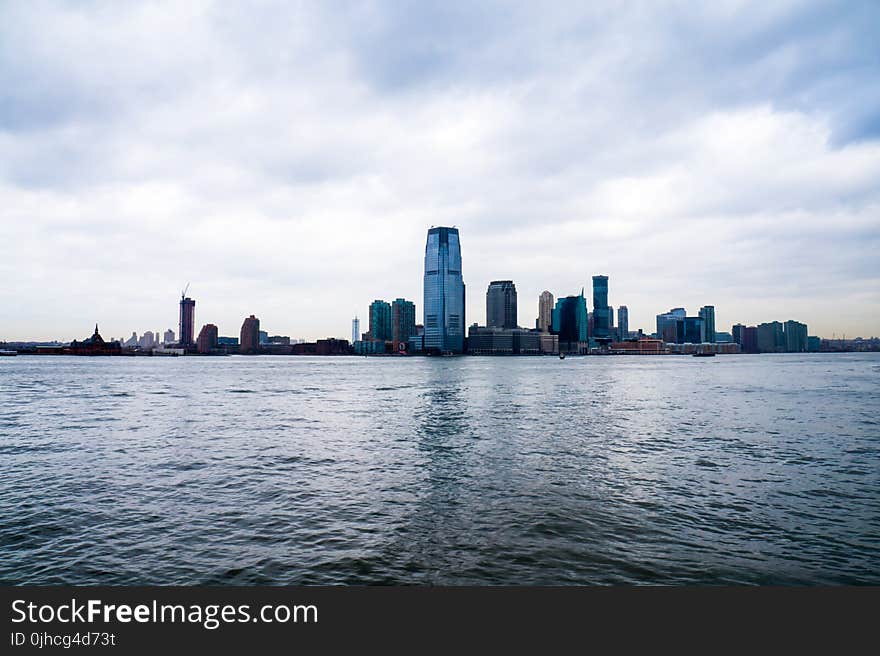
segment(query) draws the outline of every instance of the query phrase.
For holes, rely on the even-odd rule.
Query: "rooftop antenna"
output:
[[[182,292],[181,297],[182,301],[185,297],[186,291],[187,291],[190,283],[188,282]]]

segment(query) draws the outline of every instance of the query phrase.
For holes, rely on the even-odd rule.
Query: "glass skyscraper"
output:
[[[465,287],[462,276],[462,262],[458,229],[446,227],[429,228],[425,252],[424,295],[423,311],[424,315],[424,348],[427,352],[440,353],[464,353],[465,305]]]
[[[608,277],[603,275],[596,275],[592,277],[593,287],[593,312],[595,330],[593,335],[598,338],[605,338],[609,337],[612,324],[613,309],[608,306]]]

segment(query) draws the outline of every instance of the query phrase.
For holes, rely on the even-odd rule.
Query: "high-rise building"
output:
[[[574,349],[569,345],[585,342],[589,339],[588,316],[586,301],[582,290],[581,294],[577,296],[570,296],[558,299],[552,314],[552,332],[559,336],[559,349],[567,351]]]
[[[262,345],[267,343],[268,341],[268,333],[269,332],[260,330],[259,333],[259,343]]]
[[[596,275],[592,277],[593,287],[593,315],[594,337],[599,338],[609,338],[613,322],[612,314],[613,310],[608,306],[608,277],[603,275]]]
[[[369,331],[371,339],[379,341],[387,341],[393,338],[391,305],[383,300],[376,299],[372,302],[369,308]]]
[[[206,354],[217,348],[219,336],[218,327],[215,325],[210,323],[204,325],[201,329],[197,339],[197,349],[199,353]]]
[[[628,307],[623,305],[618,308],[618,331],[620,340],[625,340],[629,337],[628,316]]]
[[[678,324],[686,318],[686,312],[684,308],[673,308],[669,312],[662,314],[656,315],[656,337],[667,343],[681,343],[681,337],[679,329],[680,327],[683,334],[683,324]]]
[[[554,297],[552,293],[548,291],[543,291],[539,298],[537,325],[537,329],[544,333],[549,333],[552,323],[552,315],[554,304]]]
[[[173,330],[169,329],[164,332],[163,337],[163,344],[171,344],[175,343],[175,334]]]
[[[184,347],[188,347],[194,345],[194,311],[195,301],[188,297],[182,297],[180,301],[179,344]]]
[[[757,325],[757,350],[760,352],[781,352],[785,350],[785,342],[783,325],[777,321],[765,323]]]
[[[739,323],[733,325],[732,328],[731,333],[733,341],[734,342],[742,346],[743,342],[743,333],[745,326]]]
[[[784,333],[785,351],[790,352],[806,352],[808,349],[808,330],[807,325],[793,320],[789,320],[784,323]]]
[[[517,310],[517,293],[513,281],[509,280],[493,281],[489,284],[486,295],[486,327],[493,328],[512,329],[518,327]]]
[[[352,320],[351,335],[352,335],[351,342],[353,344],[358,341],[360,341],[360,322],[357,316]]]
[[[260,345],[259,337],[260,329],[260,321],[252,314],[243,321],[240,333],[240,352],[244,354],[259,353]]]
[[[714,306],[708,305],[700,308],[699,315],[703,322],[703,329],[704,333],[702,342],[714,343],[716,341],[715,334],[715,310]]]
[[[139,342],[139,346],[144,349],[151,349],[158,345],[155,335],[152,331],[146,331],[140,339]]]
[[[404,343],[406,349],[410,338],[416,334],[416,315],[415,304],[402,298],[397,298],[391,303],[392,313],[392,333],[393,347],[395,351],[400,350],[400,345]]]
[[[458,228],[451,227],[432,227],[428,232],[425,253],[424,284],[424,349],[431,353],[463,353],[465,346],[465,286],[462,275],[462,261]]]
[[[702,317],[698,316],[694,317],[686,317],[682,321],[682,325],[678,337],[677,343],[689,343],[698,344],[704,342],[705,332],[705,325]]]
[[[743,353],[758,353],[757,327],[753,326],[744,326],[742,329],[742,338],[741,349]]]

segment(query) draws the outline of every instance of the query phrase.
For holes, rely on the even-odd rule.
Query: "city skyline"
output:
[[[533,327],[542,290],[564,299],[600,273],[613,281],[608,307],[628,306],[630,330],[651,331],[657,313],[714,305],[717,330],[797,318],[822,338],[880,334],[880,188],[880,106],[876,35],[880,7],[875,3],[716,3],[703,7],[621,9],[615,4],[532,6],[356,6],[343,13],[325,6],[101,5],[67,5],[8,3],[0,7],[0,205],[2,274],[0,340],[71,340],[98,321],[107,335],[180,327],[174,299],[190,280],[196,330],[210,321],[225,335],[237,335],[243,317],[255,312],[272,332],[315,338],[348,335],[352,316],[365,317],[370,299],[422,299],[422,245],[428,225],[458,226],[465,236],[468,323],[483,322],[484,292],[490,281],[509,279],[517,284],[519,326]]]

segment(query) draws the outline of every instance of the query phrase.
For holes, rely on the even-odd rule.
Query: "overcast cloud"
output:
[[[177,300],[187,281],[196,304],[196,324],[216,323],[222,335],[238,335],[243,317],[254,312],[269,333],[302,337],[349,336],[352,316],[366,317],[372,299],[413,298],[420,320],[424,242],[430,225],[459,226],[470,321],[485,322],[485,289],[491,279],[514,279],[519,293],[519,322],[532,327],[541,290],[565,296],[589,287],[592,274],[609,274],[611,304],[629,306],[631,327],[652,331],[657,312],[715,304],[719,331],[739,322],[799,319],[821,336],[880,335],[880,2],[427,3],[11,2],[0,3],[0,309],[0,339],[69,339],[87,336],[97,320],[105,337],[177,327]]]

